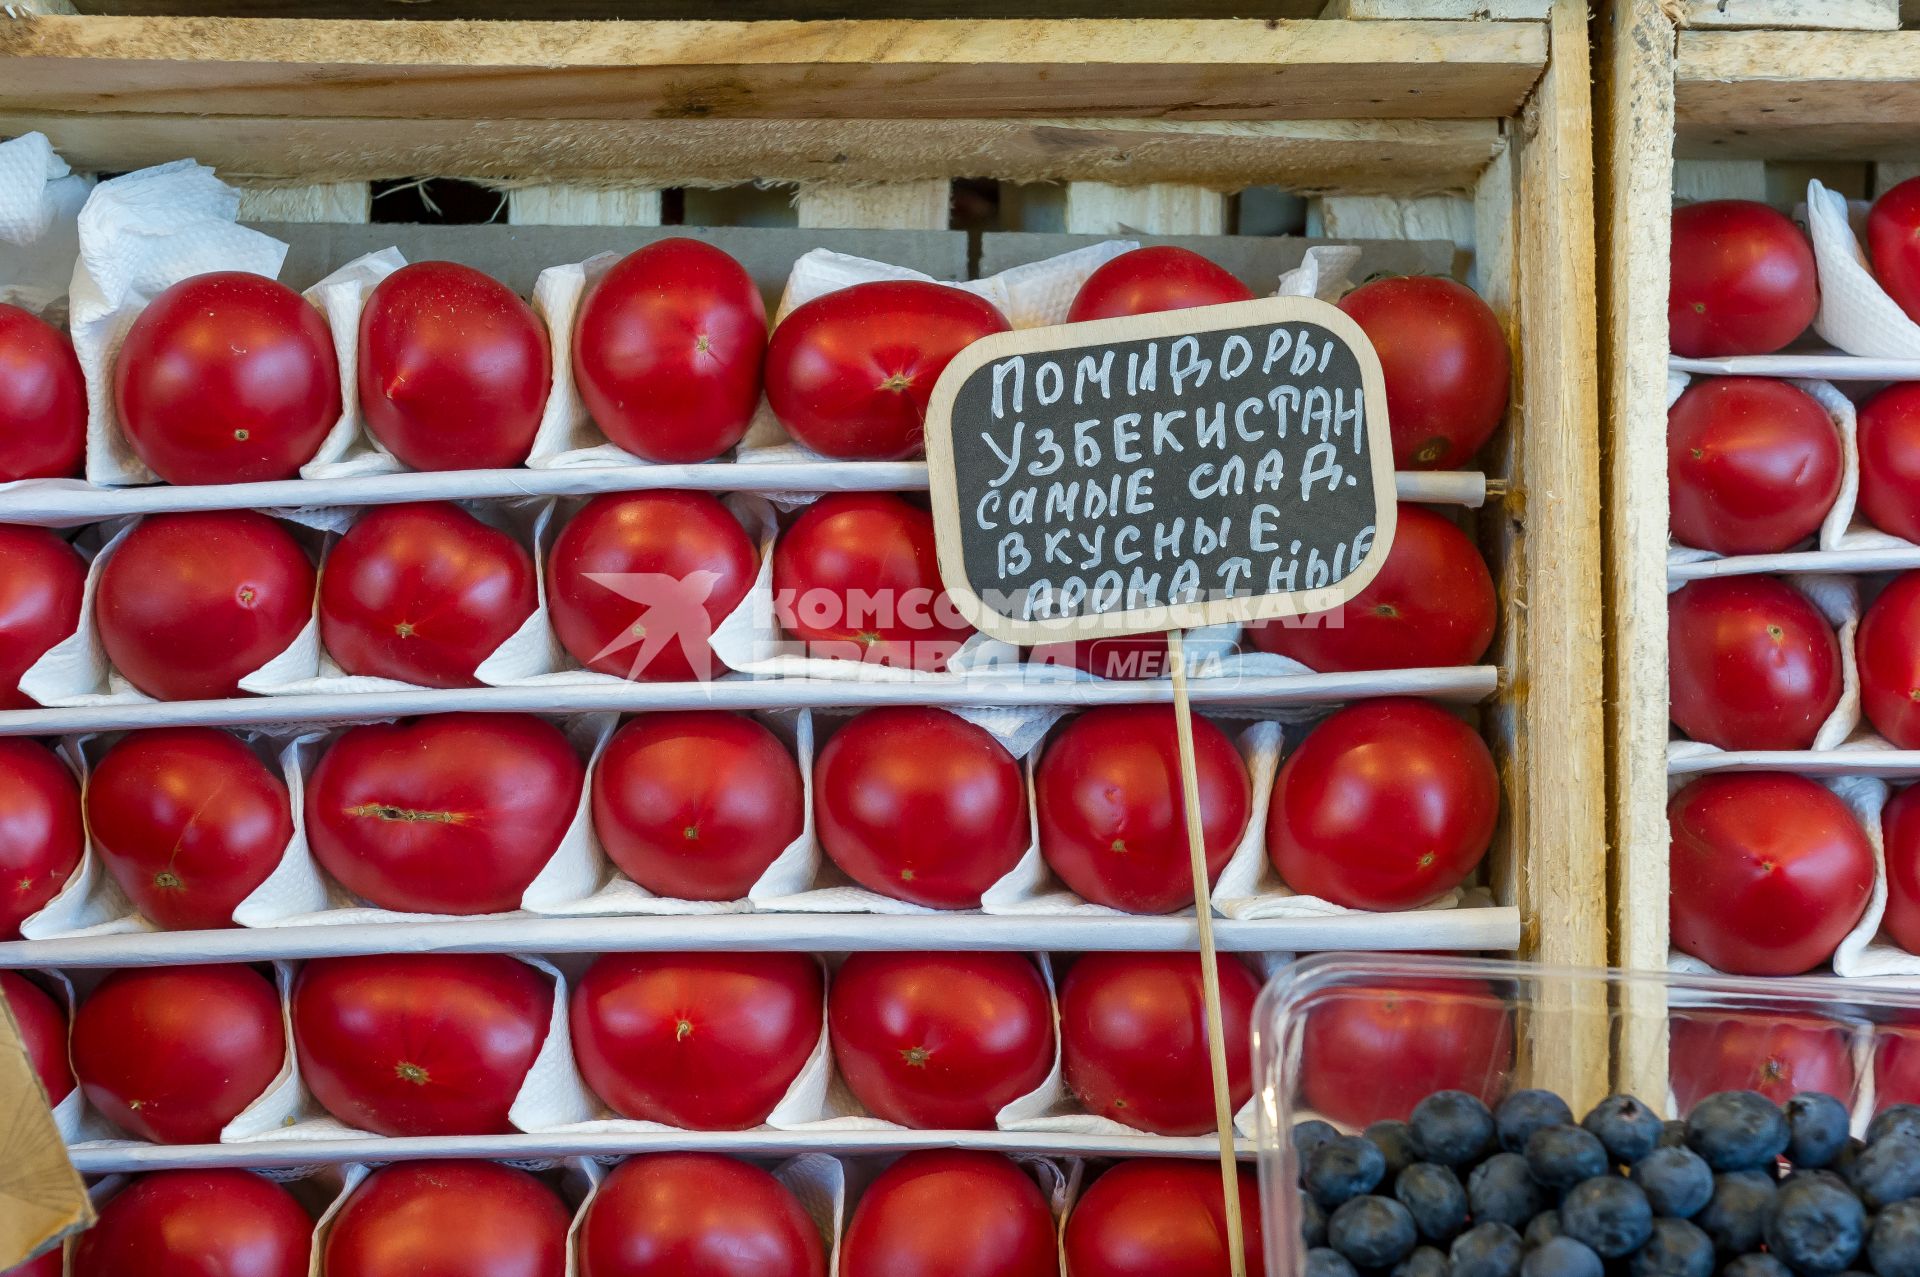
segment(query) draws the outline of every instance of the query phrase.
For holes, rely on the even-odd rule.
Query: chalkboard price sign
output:
[[[1396,506],[1383,377],[1377,356],[1357,325],[1336,307],[1313,299],[1286,297],[998,334],[969,346],[947,367],[930,400],[926,437],[941,570],[948,593],[968,621],[992,637],[1023,644],[1174,629],[1322,611],[1355,596],[1378,572],[1392,540]]]

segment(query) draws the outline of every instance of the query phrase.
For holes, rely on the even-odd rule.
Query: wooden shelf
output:
[[[1672,93],[1679,154],[1686,157],[1847,160],[1920,159],[1920,132],[1911,127],[1920,114],[1920,31],[1689,31],[1678,33]]]

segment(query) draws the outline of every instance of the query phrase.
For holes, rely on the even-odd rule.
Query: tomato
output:
[[[1875,277],[1890,297],[1913,319],[1920,319],[1920,182],[1908,178],[1877,196],[1869,212],[1866,225],[1867,247]]]
[[[647,461],[690,464],[713,459],[740,442],[758,405],[768,336],[764,303],[748,271],[723,250],[693,239],[677,236],[649,244],[624,257],[588,288],[579,308],[571,354],[575,380],[587,408],[610,441]]]
[[[221,484],[291,478],[314,455],[341,414],[340,376],[327,322],[319,310],[291,289],[268,278],[244,272],[217,272],[190,277],[165,290],[138,314],[127,333],[113,368],[113,392],[120,425],[134,453],[164,481],[177,484]]]
[[[58,478],[78,475],[84,461],[88,410],[84,377],[68,336],[20,307],[0,303],[0,483],[29,478]]]
[[[797,762],[775,734],[748,715],[716,711],[651,713],[631,719],[608,741],[594,770],[592,804],[595,830],[608,858],[639,885],[658,895],[689,900],[740,901],[783,850],[801,835],[804,822],[803,782]]]
[[[50,1106],[56,1106],[76,1087],[68,1052],[69,1023],[66,1009],[38,984],[16,971],[0,970],[0,995],[18,1027],[22,1044]]]
[[[21,924],[59,894],[80,862],[85,838],[78,784],[68,767],[50,750],[30,738],[0,738],[0,885],[0,940],[19,938]]]
[[[0,1277],[63,1277],[64,1272],[62,1246],[56,1245],[52,1249],[35,1259],[6,1270]]]
[[[71,1055],[74,1071],[90,1105],[137,1138],[165,1144],[211,1144],[219,1141],[222,1129],[274,1083],[286,1058],[279,994],[270,978],[241,965],[126,968],[108,975],[79,1007],[71,1031]]]
[[[287,786],[246,744],[227,732],[202,726],[130,732],[111,748],[92,771],[84,794],[88,828],[110,874],[144,916],[168,931],[233,927],[233,910],[276,869],[294,832]]]
[[[381,281],[366,299],[358,330],[357,391],[365,424],[371,436],[409,468],[431,471],[514,467],[525,463],[551,387],[551,354],[545,325],[529,305],[504,284],[470,267],[447,261],[425,261],[404,266]]]
[[[826,1251],[819,1230],[790,1191],[767,1171],[729,1157],[708,1153],[655,1153],[630,1158],[613,1169],[587,1209],[580,1231],[580,1277],[826,1277]]]
[[[558,847],[577,810],[585,769],[563,732],[545,720],[526,714],[451,713],[352,728],[330,746],[306,784],[307,834],[314,857],[343,887],[379,907],[405,912],[470,914],[512,911]]]
[[[1808,237],[1790,219],[1761,203],[1741,200],[1714,200],[1677,207],[1672,214],[1669,332],[1672,353],[1689,358],[1773,353],[1790,344],[1806,330],[1817,311],[1819,295],[1815,263]]]
[[[1809,599],[1778,579],[1758,575],[1699,579],[1668,595],[1671,720],[1690,738],[1731,750],[1789,750],[1810,748],[1822,723],[1838,703],[1842,691],[1841,652],[1832,627]]]
[[[807,656],[859,660],[926,671],[941,671],[974,630],[958,613],[942,584],[937,561],[932,517],[925,507],[890,493],[827,494],[807,508],[783,533],[774,548],[773,577],[776,613],[784,631],[808,645]]]
[[[1104,679],[1138,679],[1171,677],[1167,637],[1163,632],[1040,645],[1031,650],[1030,660],[1044,664],[1066,664]]]
[[[1887,884],[1887,897],[1883,929],[1897,944],[1911,952],[1920,953],[1920,786],[1910,786],[1895,793],[1881,813]]]
[[[482,1135],[510,1132],[509,1110],[547,1035],[554,991],[547,978],[530,965],[500,954],[404,954],[316,959],[303,966],[293,988],[291,1006],[294,1041],[304,1083],[323,1107],[347,1125],[389,1136]]]
[[[1408,276],[1372,281],[1347,294],[1337,305],[1360,325],[1378,354],[1383,370],[1395,464],[1402,469],[1453,469],[1467,465],[1498,429],[1508,405],[1511,364],[1505,332],[1492,310],[1470,289],[1444,277]]]
[[[943,370],[962,349],[985,336],[1010,329],[1007,320],[991,302],[949,285],[917,281],[880,281],[840,288],[797,307],[776,325],[766,354],[766,390],[770,407],[798,442],[831,459],[898,460],[922,452],[924,419],[932,390]]]
[[[883,707],[862,712],[832,735],[814,761],[815,822],[819,840],[828,857],[859,884],[883,895],[934,908],[977,908],[987,888],[1013,869],[1029,845],[1031,832],[1025,781],[1021,767],[988,731],[948,711],[930,707]]]
[[[21,678],[50,648],[72,635],[77,628],[86,574],[86,565],[69,544],[47,529],[0,524],[0,709],[32,708],[36,703],[18,689]]]
[[[1492,1103],[1502,1094],[1513,1059],[1514,1036],[1511,1013],[1504,999],[1486,982],[1462,978],[1346,985],[1323,995],[1309,1011],[1301,1040],[1299,1103],[1325,1119],[1357,1128],[1377,1120],[1405,1120],[1419,1101],[1436,1090],[1462,1090]]]
[[[1825,963],[1863,914],[1872,890],[1875,868],[1871,846],[1847,806],[1826,787],[1800,776],[1755,772],[1705,775],[1679,790],[1669,801],[1672,935],[1675,947],[1726,973],[1746,975],[1795,975]]]
[[[312,616],[316,576],[304,550],[282,523],[252,510],[159,514],[143,519],[115,549],[100,572],[94,611],[101,642],[113,666],[142,693],[165,700],[237,697],[239,680],[288,648]]]
[[[614,953],[595,960],[571,994],[571,1032],[577,1064],[593,1091],[621,1116],[692,1130],[742,1130],[763,1124],[819,1043],[826,986],[817,960],[807,953]]]
[[[1086,278],[1068,310],[1068,323],[1250,300],[1256,295],[1233,274],[1192,250],[1171,246],[1153,246],[1128,251],[1102,264]]]
[[[1053,1012],[1047,987],[1031,958],[1021,953],[857,953],[849,956],[834,978],[828,1004],[828,1021],[835,1061],[852,1094],[877,1118],[918,1129],[993,1129],[1000,1109],[1039,1087],[1050,1071],[1054,1054]]]
[[[655,491],[597,496],[559,532],[548,561],[548,604],[555,636],[584,667],[636,681],[671,681],[713,677],[717,662],[707,642],[721,621],[737,607],[754,582],[759,552],[743,527],[717,498],[700,492]]]
[[[1839,434],[1825,409],[1809,395],[1786,381],[1759,377],[1719,377],[1693,381],[1670,408],[1667,457],[1673,537],[1686,545],[1723,554],[1759,554],[1786,551],[1817,532],[1840,490],[1842,461]]]
[[[1876,1112],[1897,1104],[1920,1104],[1920,1032],[1912,1028],[1882,1025],[1876,1029],[1873,1059]],[[1848,1090],[1836,1090],[1837,1095],[1847,1096]],[[1846,1073],[1851,1084],[1850,1064]],[[1844,1036],[1841,1049],[1844,1053]]]
[[[1868,608],[1860,622],[1857,633],[1861,709],[1873,727],[1899,749],[1920,748],[1920,704],[1915,698],[1920,691],[1920,571],[1911,571],[1894,578]]]
[[[1780,1104],[1801,1092],[1822,1092],[1848,1101],[1854,1092],[1855,1076],[1846,1028],[1833,1022],[1769,1012],[1751,1015],[1690,1009],[1670,1016],[1671,1083],[1680,1114],[1708,1095],[1730,1090],[1755,1090]]]
[[[839,1277],[1056,1277],[1058,1270],[1055,1223],[1045,1198],[1030,1176],[1007,1157],[996,1153],[958,1150],[925,1150],[905,1154],[872,1181],[855,1207],[840,1247]]]
[[[1859,475],[1858,509],[1873,525],[1890,534],[1911,541],[1920,541],[1920,383],[1906,382],[1889,385],[1857,407],[1857,436]]]
[[[1197,1135],[1216,1131],[1210,1050],[1205,1018],[1202,963],[1195,953],[1089,953],[1073,961],[1060,988],[1061,1048],[1065,1083],[1089,1112],[1147,1132],[1165,1135]],[[1238,958],[1221,955],[1218,965],[1231,1109],[1236,1112],[1253,1094],[1250,1027],[1260,982]]]
[[[72,1274],[80,1277],[306,1277],[314,1223],[286,1188],[247,1171],[234,1169],[162,1170],[137,1176],[100,1209],[98,1221],[73,1242]]]
[[[1066,1222],[1063,1234],[1067,1277],[1160,1277],[1177,1272],[1192,1277],[1226,1277],[1231,1272],[1224,1192],[1219,1166],[1210,1160],[1141,1158],[1116,1163],[1083,1191]],[[1245,1272],[1260,1273],[1264,1262],[1258,1178],[1249,1167],[1240,1166],[1237,1176]]]
[[[451,501],[384,506],[368,512],[329,550],[320,579],[318,605],[322,640],[329,654],[349,674],[385,677],[431,687],[478,687],[475,670],[533,614],[538,603],[533,557],[512,535],[490,526]]]
[[[1354,704],[1323,719],[1285,761],[1276,777],[1267,823],[1267,851],[1277,871],[1293,890],[1354,909],[1393,911],[1423,907],[1458,887],[1478,866],[1490,845],[1500,809],[1500,781],[1489,748],[1465,722],[1435,704],[1408,698],[1391,698]]]
[[[1471,664],[1481,660],[1492,640],[1497,620],[1497,599],[1489,568],[1470,538],[1448,519],[1421,506],[1399,504],[1395,536],[1380,573],[1355,598],[1335,609],[1253,624],[1245,633],[1256,649],[1296,659],[1316,671],[1331,672]]]
[[[567,1269],[567,1235],[572,1215],[554,1190],[526,1170],[479,1160],[435,1160],[397,1163],[375,1171],[354,1190],[330,1222],[319,1270],[323,1277],[447,1277],[563,1277]]]
[[[1173,709],[1163,705],[1119,705],[1094,708],[1075,717],[1048,743],[1035,777],[1041,851],[1050,866],[1071,889],[1091,902],[1135,913],[1167,913],[1195,903]],[[1193,729],[1204,846],[1210,879],[1218,876],[1244,833],[1250,817],[1251,787],[1244,762],[1228,737],[1210,721],[1196,716]]]

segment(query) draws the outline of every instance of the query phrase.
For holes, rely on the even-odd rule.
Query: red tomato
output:
[[[1673,538],[1687,545],[1728,555],[1783,552],[1816,533],[1839,492],[1841,481],[1840,436],[1827,412],[1810,395],[1787,382],[1763,377],[1719,377],[1693,381],[1670,408],[1667,456]]]
[[[1689,1010],[1670,1017],[1671,1083],[1682,1115],[1707,1096],[1727,1090],[1755,1090],[1780,1104],[1801,1092],[1819,1092],[1850,1100],[1856,1082],[1846,1029],[1832,1022],[1771,1014],[1757,1015]]]
[[[979,1151],[929,1150],[906,1153],[872,1181],[854,1209],[840,1248],[839,1277],[1056,1277],[1058,1270],[1056,1227],[1048,1205],[1032,1178],[1004,1155]]]
[[[1231,1270],[1221,1169],[1212,1161],[1142,1158],[1116,1163],[1084,1190],[1065,1223],[1064,1238],[1067,1277],[1164,1277],[1175,1272],[1192,1277],[1227,1277]],[[1237,1176],[1245,1271],[1259,1274],[1264,1263],[1260,1200],[1256,1173],[1242,1165]]]
[[[770,953],[644,953],[603,955],[585,972],[571,994],[571,1030],[576,1060],[590,1087],[620,1116],[692,1130],[742,1130],[763,1124],[819,1043],[826,986],[818,962],[811,954]]]
[[[1448,519],[1423,507],[1399,504],[1397,530],[1382,570],[1357,597],[1337,609],[1249,625],[1246,635],[1257,649],[1295,659],[1320,672],[1337,672],[1428,666],[1468,665],[1481,660],[1492,640],[1497,618],[1497,596],[1488,566],[1471,539]]]
[[[481,1135],[510,1132],[509,1110],[546,1037],[552,1013],[553,987],[539,971],[516,959],[499,954],[409,954],[318,959],[306,963],[294,984],[291,1006],[294,1040],[304,1082],[327,1111],[350,1126],[389,1136]]]
[[[137,315],[115,360],[113,390],[120,424],[133,451],[166,483],[219,484],[291,478],[314,455],[341,413],[340,375],[326,318],[299,294],[269,278],[244,272],[216,272],[188,278],[165,290]]]
[[[608,742],[594,770],[592,802],[595,831],[610,860],[638,884],[656,895],[691,900],[740,900],[786,847],[799,837],[804,824],[804,791],[798,763],[776,735],[750,716],[719,711],[650,713],[627,721]]]
[[[323,1248],[321,1277],[428,1277],[471,1273],[475,1277],[564,1277],[567,1267],[567,1235],[572,1215],[552,1188],[527,1171],[484,1160],[438,1160],[392,1164],[375,1172],[355,1188],[331,1222]]]
[[[1,1277],[63,1277],[64,1272],[62,1246],[56,1245],[52,1249],[35,1259],[9,1269]]]
[[[17,971],[0,971],[0,998],[11,1012],[28,1058],[51,1106],[56,1106],[74,1089],[75,1081],[68,1055],[69,1024],[66,1009],[39,985]]]
[[[660,463],[692,463],[713,459],[740,442],[758,405],[767,339],[765,304],[748,272],[726,252],[692,238],[676,237],[649,244],[624,257],[587,289],[577,316],[572,353],[573,373],[586,407],[609,440],[637,456]]]
[[[71,1053],[74,1071],[90,1105],[137,1138],[165,1144],[211,1144],[219,1141],[221,1129],[274,1083],[286,1058],[279,993],[269,978],[240,964],[122,969],[109,975],[79,1007],[72,1026]]]
[[[826,1277],[826,1251],[818,1228],[789,1190],[765,1170],[732,1158],[710,1153],[659,1153],[631,1157],[612,1170],[589,1206],[580,1230],[581,1277]]]
[[[546,327],[530,306],[504,284],[470,267],[446,261],[425,261],[404,266],[379,282],[365,301],[358,332],[357,389],[365,424],[371,436],[409,468],[428,471],[515,467],[527,460],[551,385],[551,357]]]
[[[1046,861],[1071,890],[1092,902],[1135,913],[1167,913],[1195,903],[1173,710],[1164,704],[1097,707],[1073,718],[1048,744],[1035,776],[1040,843]],[[1210,879],[1219,875],[1243,835],[1250,817],[1251,788],[1244,762],[1227,735],[1209,721],[1196,716],[1193,726],[1203,837]]]
[[[1066,322],[1076,322],[1250,300],[1256,295],[1233,274],[1195,252],[1175,246],[1154,246],[1128,251],[1104,263],[1087,277],[1069,308]]]
[[[700,492],[655,491],[597,496],[567,523],[556,540],[548,561],[548,603],[555,634],[577,661],[591,669],[636,681],[704,680],[722,672],[707,642],[722,620],[740,604],[754,581],[758,566],[757,548],[737,519],[713,496]]]
[[[137,1176],[101,1208],[97,1223],[73,1242],[73,1277],[307,1277],[314,1222],[284,1187],[242,1169],[164,1170]]]
[[[59,894],[79,864],[85,840],[78,782],[55,753],[30,738],[0,738],[0,885],[0,940],[19,938],[21,924]]]
[[[1920,692],[1920,570],[1896,576],[1866,611],[1857,630],[1857,644],[1862,710],[1875,729],[1899,749],[1920,748],[1920,704],[1915,698]]]
[[[1867,217],[1867,246],[1874,274],[1884,290],[1911,318],[1920,319],[1920,181],[1908,178],[1876,197]]]
[[[931,514],[923,507],[891,493],[827,494],[807,508],[781,535],[774,549],[773,574],[776,613],[784,631],[808,645],[807,655],[864,661],[939,672],[974,631],[959,615],[941,583]]]
[[[533,557],[512,535],[487,525],[451,501],[383,506],[364,515],[328,553],[320,579],[318,606],[322,640],[329,654],[349,674],[385,677],[431,687],[477,687],[476,667],[518,630],[538,605]]]
[[[1873,1062],[1876,1112],[1897,1104],[1920,1104],[1920,1032],[1912,1028],[1881,1026],[1876,1029]],[[1852,1079],[1850,1062],[1847,1069],[1849,1089],[1837,1089],[1833,1092],[1843,1097],[1848,1096]],[[1841,1060],[1848,1061],[1843,1035],[1838,1053]]]
[[[1760,202],[1718,199],[1675,208],[1672,217],[1669,325],[1671,351],[1685,358],[1774,353],[1796,340],[1813,321],[1819,298],[1815,263],[1808,237],[1788,218]]]
[[[1704,775],[1676,793],[1669,802],[1672,935],[1674,946],[1724,972],[1745,975],[1791,975],[1803,973],[1829,960],[1840,941],[1858,923],[1871,893],[1875,869],[1871,847],[1851,812],[1834,793],[1813,780],[1787,774],[1756,772]]]
[[[1789,750],[1810,748],[1821,724],[1838,702],[1842,690],[1841,653],[1833,629],[1809,599],[1778,579],[1758,575],[1699,579],[1668,596],[1671,719],[1689,738],[1732,750]]]
[[[85,454],[87,407],[84,377],[68,336],[20,307],[0,303],[0,437],[0,483],[29,478],[61,478],[79,474]]]
[[[1427,701],[1392,698],[1354,704],[1324,719],[1287,759],[1276,777],[1267,823],[1267,851],[1279,875],[1296,891],[1354,909],[1390,911],[1420,908],[1455,889],[1477,868],[1491,841],[1501,805],[1499,776],[1486,743],[1458,717]]]
[[[1195,953],[1088,953],[1073,962],[1059,991],[1064,1081],[1088,1111],[1146,1132],[1165,1135],[1196,1135],[1216,1131],[1209,1044],[1205,1020],[1202,964]],[[1235,1112],[1251,1097],[1253,1084],[1249,1032],[1260,983],[1239,958],[1222,955],[1218,964],[1231,1107]]]
[[[280,522],[252,510],[158,514],[144,519],[118,545],[100,572],[94,617],[105,652],[115,668],[140,691],[164,701],[237,697],[239,680],[288,648],[312,616],[316,574],[302,547]]]
[[[1920,953],[1920,786],[1910,786],[1895,794],[1882,811],[1882,825],[1887,883],[1887,897],[1883,928],[1896,943],[1911,952]]]
[[[86,574],[86,565],[69,544],[46,529],[0,524],[0,709],[32,708],[36,703],[19,690],[20,678],[52,647],[73,634],[77,627]]]
[[[1171,677],[1171,669],[1166,635],[1162,633],[1111,637],[1053,644],[1043,644],[1031,649],[1030,658],[1035,663],[1058,665],[1064,663],[1104,679],[1138,679]]]
[[[1349,985],[1323,995],[1309,1012],[1302,1036],[1299,1102],[1323,1118],[1357,1128],[1377,1120],[1405,1120],[1419,1101],[1436,1090],[1462,1090],[1492,1103],[1503,1091],[1513,1059],[1513,1021],[1505,1000],[1487,983],[1466,979],[1425,979],[1406,984]]]
[[[859,884],[887,896],[935,908],[977,908],[986,889],[1014,868],[1030,842],[1030,822],[1023,769],[989,732],[946,710],[928,707],[886,707],[864,711],[833,734],[814,762],[815,818],[819,841],[829,857]]]
[[[1360,325],[1379,356],[1383,369],[1395,463],[1402,469],[1453,469],[1468,464],[1501,424],[1508,402],[1511,366],[1505,332],[1492,310],[1472,290],[1451,280],[1421,275],[1374,280],[1347,294],[1337,305]]]
[[[766,387],[770,407],[797,441],[831,458],[894,461],[922,452],[924,419],[932,390],[943,370],[962,349],[985,336],[1010,329],[1007,320],[989,301],[953,286],[918,281],[885,281],[852,285],[818,297],[793,310],[775,326],[767,352]]]
[[[330,746],[306,784],[307,833],[314,857],[342,886],[376,906],[406,912],[461,914],[504,912],[519,908],[524,892],[555,852],[577,810],[585,769],[562,731],[544,720],[527,714],[452,713],[352,728]]]
[[[1040,1086],[1050,1071],[1054,1053],[1052,1006],[1045,983],[1030,957],[1016,953],[859,953],[849,956],[834,978],[828,1004],[828,1021],[835,1060],[850,1090],[875,1117],[919,1129],[994,1129],[999,1109]]]
[[[169,931],[233,927],[233,911],[278,865],[294,832],[287,786],[246,744],[227,732],[205,727],[159,728],[128,734],[110,749],[90,775],[85,793],[88,828],[109,872],[143,915]]]
[[[1920,542],[1920,382],[1894,383],[1865,401],[1857,408],[1857,437],[1859,456],[1858,508],[1877,528],[1906,540]]]

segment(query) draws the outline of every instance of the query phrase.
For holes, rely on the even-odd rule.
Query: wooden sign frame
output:
[[[926,418],[925,443],[942,581],[955,607],[972,626],[993,638],[1022,646],[1297,616],[1335,609],[1362,592],[1383,567],[1394,536],[1398,511],[1384,377],[1377,353],[1357,323],[1332,304],[1305,297],[1273,298],[999,333],[974,342],[952,360],[933,389]],[[953,410],[962,388],[975,373],[1003,358],[1094,348],[1112,343],[1194,335],[1284,323],[1305,323],[1324,328],[1351,350],[1360,366],[1368,467],[1374,486],[1375,536],[1361,562],[1336,583],[1315,589],[1210,600],[1081,616],[1032,619],[1008,616],[991,608],[970,577],[964,555],[953,432]]]

